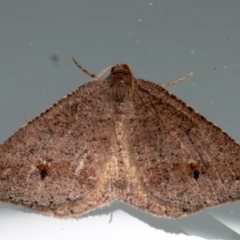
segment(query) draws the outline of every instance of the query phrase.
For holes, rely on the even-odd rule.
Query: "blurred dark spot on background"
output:
[[[60,55],[58,55],[54,53],[50,55],[50,59],[53,64],[58,65],[59,63],[59,58],[60,60],[59,56]]]

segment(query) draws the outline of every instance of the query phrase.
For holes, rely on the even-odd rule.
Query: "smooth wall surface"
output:
[[[2,0],[0,4],[0,142],[2,142],[26,122],[23,118],[31,119],[78,86],[90,81],[89,77],[80,71],[71,60],[72,55],[87,69],[96,74],[105,67],[121,62],[130,64],[136,77],[162,83],[177,79],[193,71],[195,75],[182,83],[167,88],[199,112],[222,128],[233,138],[240,142],[240,33],[239,29],[240,17],[240,2],[218,0],[204,1],[190,0],[150,1],[142,0],[126,1],[96,0],[88,1],[40,0],[36,1],[24,0]],[[156,218],[121,203],[115,203],[109,207],[94,211],[79,219],[67,219],[61,220],[44,216],[38,213],[8,204],[0,203],[0,239],[150,239],[159,239],[163,236],[167,239],[189,239],[187,235],[211,239],[240,239],[240,201],[212,209],[208,209],[192,216],[176,220]],[[171,235],[180,233],[185,235]],[[113,214],[110,224],[111,213]]]

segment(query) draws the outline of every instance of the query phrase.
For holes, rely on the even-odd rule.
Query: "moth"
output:
[[[135,78],[128,64],[116,64],[111,69],[109,76],[104,79],[97,78],[73,91],[21,128],[0,145],[0,201],[21,205],[41,212],[59,217],[79,216],[92,210],[109,204],[116,200],[121,201],[159,217],[180,217],[191,214],[207,207],[211,207],[240,199],[240,145],[218,127],[199,114],[186,104],[161,86],[145,80]]]

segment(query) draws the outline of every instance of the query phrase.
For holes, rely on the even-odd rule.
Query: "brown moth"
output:
[[[240,145],[218,127],[199,114],[175,96],[157,84],[145,80],[135,79],[128,64],[117,64],[112,68],[109,76],[105,79],[99,79],[90,82],[78,88],[63,98],[17,131],[0,146],[0,201],[22,205],[49,214],[60,217],[79,216],[87,212],[119,200],[159,217],[179,217],[196,212],[206,207],[210,207],[240,199]]]

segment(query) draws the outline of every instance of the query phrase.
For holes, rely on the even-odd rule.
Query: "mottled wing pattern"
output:
[[[226,202],[240,199],[240,146],[219,128],[201,116],[191,108],[164,89],[153,83],[143,80],[135,80],[135,87],[132,99],[135,109],[134,116],[129,121],[129,125],[133,159],[138,169],[140,178],[143,180],[146,191],[155,199],[163,203],[184,209],[186,211],[197,211],[204,207],[214,206]]]
[[[111,200],[103,195],[104,187],[100,184],[104,181],[101,177],[107,162],[109,153],[109,142],[113,126],[111,117],[107,113],[111,112],[106,93],[108,86],[104,85],[104,81],[98,80],[84,85],[62,99],[36,118],[20,129],[0,146],[0,200],[13,203],[19,204],[52,214],[62,216],[78,214],[78,215],[97,207],[105,204]]]
[[[25,126],[20,129],[0,146],[0,201],[10,202],[22,205],[61,217],[65,216],[80,215],[95,208],[103,206],[118,199],[157,216],[178,217],[198,211],[205,207],[215,206],[223,203],[240,199],[240,146],[219,128],[201,116],[183,102],[158,85],[144,80],[135,80],[128,64],[117,64],[112,68],[111,73],[105,80],[97,80],[84,85],[68,95]]]

